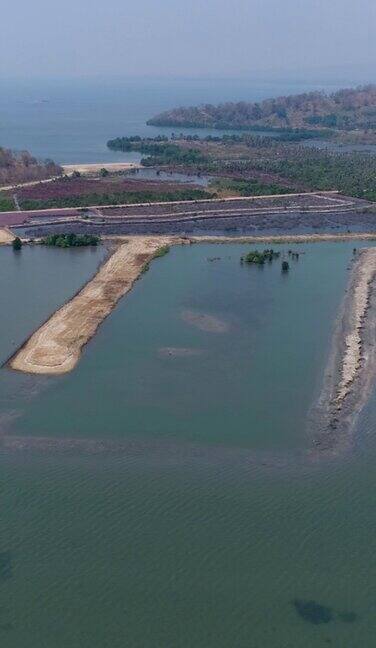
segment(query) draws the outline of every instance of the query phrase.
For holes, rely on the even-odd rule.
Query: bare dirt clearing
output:
[[[111,173],[137,168],[141,168],[139,164],[126,162],[117,162],[113,163],[99,163],[77,164],[70,164],[62,165],[65,173],[68,174],[72,173],[76,171],[82,174],[96,174],[103,168],[104,168]]]
[[[9,230],[5,229],[0,229],[0,245],[9,244],[13,241],[15,237],[14,236]]]

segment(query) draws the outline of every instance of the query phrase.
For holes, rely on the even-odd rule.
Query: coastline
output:
[[[352,330],[347,334],[345,343],[346,347],[342,363],[341,379],[338,388],[338,392],[335,399],[335,403],[340,407],[349,392],[351,385],[355,378],[361,366],[361,360],[364,353],[364,348],[362,332],[364,322],[370,303],[370,296],[373,282],[376,276],[376,248],[361,250],[353,270],[353,277],[349,292],[352,292],[352,307],[349,316],[352,322]]]
[[[374,344],[376,329],[376,299],[375,290],[376,268],[376,247],[360,250],[352,268],[346,291],[336,324],[331,347],[331,351],[325,373],[322,393],[315,407],[310,423],[313,428],[313,453],[336,454],[351,447],[354,441],[353,432],[358,417],[369,397],[372,387],[376,370],[376,350]]]

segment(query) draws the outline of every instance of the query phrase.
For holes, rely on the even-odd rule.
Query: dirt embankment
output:
[[[360,250],[353,265],[347,289],[334,332],[331,353],[329,357],[321,396],[313,409],[310,423],[313,441],[312,456],[317,457],[317,453],[331,456],[347,450],[353,446],[355,425],[359,415],[367,401],[373,387],[376,373],[376,348],[374,343],[376,336],[376,247]]]
[[[265,244],[302,243],[325,242],[323,241],[333,242],[337,242],[353,240],[367,240],[372,241],[376,240],[376,233],[354,233],[341,233],[331,234],[327,233],[319,234],[290,234],[263,236],[262,235],[252,236],[209,236],[205,235],[199,236],[189,236],[190,243],[211,243],[215,244],[240,243],[260,243]]]
[[[28,373],[45,374],[62,374],[73,369],[80,357],[83,346],[92,338],[100,324],[109,314],[123,295],[130,290],[148,262],[152,260],[160,248],[171,243],[171,237],[135,237],[120,246],[100,269],[91,281],[69,302],[61,308],[43,325],[34,333],[8,363],[11,368]],[[180,239],[174,239],[174,243],[184,242]]]

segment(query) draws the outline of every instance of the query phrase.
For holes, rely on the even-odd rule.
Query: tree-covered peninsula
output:
[[[356,129],[364,131],[376,129],[376,85],[369,85],[350,89],[345,89],[329,94],[318,91],[269,99],[259,102],[230,102],[217,105],[205,104],[195,107],[177,108],[163,112],[149,120],[148,124],[155,126],[250,129],[309,129],[313,131],[323,129],[349,131]]]

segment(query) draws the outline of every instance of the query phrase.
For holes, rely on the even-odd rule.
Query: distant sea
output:
[[[155,80],[141,79],[134,80],[109,80],[31,81],[0,81],[0,146],[7,147],[17,150],[28,150],[39,158],[51,158],[60,163],[82,163],[139,160],[137,153],[124,154],[109,151],[105,145],[109,138],[134,134],[154,136],[162,132],[169,134],[173,130],[146,126],[146,120],[161,111],[172,107],[240,100],[257,101],[275,96],[299,93],[317,89],[336,90],[337,86],[298,82],[264,82],[248,80],[188,79]]]

